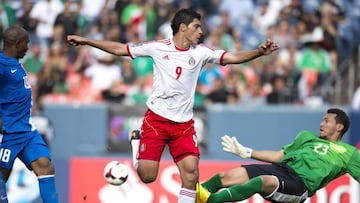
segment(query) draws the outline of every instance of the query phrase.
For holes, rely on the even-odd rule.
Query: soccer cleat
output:
[[[196,203],[207,203],[207,201],[209,198],[211,194],[210,192],[199,183],[197,183],[196,186]]]
[[[133,130],[131,133],[130,142],[130,144],[132,140],[139,140],[141,136],[140,135],[140,130]]]

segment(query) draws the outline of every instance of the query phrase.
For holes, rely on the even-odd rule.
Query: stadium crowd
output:
[[[360,2],[352,0],[193,0],[40,0],[0,0],[0,31],[15,23],[24,27],[30,34],[30,50],[22,62],[29,75],[32,84],[34,101],[40,105],[46,103],[84,103],[111,102],[135,105],[144,104],[151,89],[152,79],[152,60],[147,58],[138,58],[134,60],[124,57],[117,57],[87,46],[71,47],[66,40],[66,36],[74,33],[95,39],[119,41],[129,43],[139,43],[146,40],[156,40],[172,37],[169,20],[177,9],[185,7],[196,8],[202,15],[202,27],[204,35],[201,42],[210,47],[222,48],[230,51],[238,49],[251,49],[256,47],[267,38],[271,38],[282,47],[277,53],[244,64],[223,66],[208,64],[200,74],[195,100],[195,107],[203,107],[211,103],[218,102],[233,104],[257,106],[271,104],[303,104],[310,98],[315,98],[322,103],[327,102],[327,95],[322,92],[322,88],[328,80],[338,74],[340,65],[350,57],[359,44],[360,24]]]

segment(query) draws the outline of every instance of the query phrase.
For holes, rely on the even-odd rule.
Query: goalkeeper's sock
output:
[[[205,182],[203,183],[201,183],[203,187],[207,189],[209,192],[214,193],[218,191],[219,189],[223,188],[221,181],[221,179],[220,174],[217,174],[215,175]]]
[[[240,184],[234,185],[221,191],[217,193],[212,193],[208,199],[208,203],[228,202],[239,201],[247,199],[253,195],[253,194],[258,193],[261,191],[262,184],[263,184],[261,179],[260,177],[256,177],[251,179],[247,182],[243,184]]]
[[[181,188],[180,191],[178,198],[178,203],[194,203],[195,201],[196,195],[196,191],[194,190],[190,190],[185,188]]]
[[[57,203],[58,201],[58,195],[56,191],[55,183],[55,179],[54,175],[40,175],[42,176],[38,176],[39,187],[40,191],[40,195],[44,203]]]
[[[138,166],[138,158],[137,158],[139,146],[140,140],[138,139],[133,139],[132,141],[131,139],[132,153],[132,157],[134,169],[137,170]]]

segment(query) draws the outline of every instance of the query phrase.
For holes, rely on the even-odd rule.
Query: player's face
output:
[[[200,39],[202,34],[201,23],[198,19],[194,19],[187,27],[185,34],[187,39],[189,40],[191,44],[198,44],[199,40]]]
[[[17,54],[17,58],[23,58],[28,50],[29,38],[27,34],[22,37],[21,38],[17,44],[16,49]]]
[[[321,123],[320,124],[320,137],[325,139],[328,140],[337,140],[337,135],[338,137],[337,131],[338,125],[335,120],[336,114],[326,114],[323,118]]]

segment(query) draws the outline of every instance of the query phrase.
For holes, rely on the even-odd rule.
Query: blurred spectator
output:
[[[69,89],[70,93],[68,94],[68,98],[69,102],[82,103],[95,103],[100,102],[102,101],[101,92],[97,89],[93,88],[91,81],[91,79],[87,77],[81,72],[70,71],[68,74],[67,81],[69,85]],[[49,100],[46,102],[56,102],[56,95],[52,95],[55,97],[51,98],[46,98]]]
[[[77,21],[78,33],[84,35],[90,30],[88,28],[90,27],[88,21],[86,17],[82,12],[83,6],[83,1],[81,0],[77,0],[76,3],[76,7],[75,11],[78,17],[77,16]]]
[[[116,59],[114,55],[109,54],[109,53],[94,49],[94,51],[96,51],[97,62],[93,64],[86,68],[84,72],[85,76],[89,77],[91,80],[92,87],[100,91],[103,91],[110,88],[113,83],[117,81],[121,81],[122,80],[121,71],[121,67],[116,63]]]
[[[286,78],[281,75],[275,75],[273,79],[272,80],[272,90],[266,97],[266,103],[269,104],[293,104],[296,98],[294,98],[292,92],[286,85]]]
[[[196,86],[196,88],[194,98],[194,108],[197,109],[203,109],[204,107],[207,94],[201,90],[203,89],[201,84],[198,82]]]
[[[201,71],[199,77],[198,82],[201,86],[204,93],[209,93],[211,90],[214,84],[215,79],[217,78],[221,78],[222,76],[219,70],[219,65],[215,64],[206,64],[202,70]]]
[[[117,13],[115,11],[105,8],[103,9],[102,9],[100,17],[95,21],[95,24],[98,28],[101,35],[103,39],[113,41],[120,41],[122,33],[121,35],[122,30],[119,22],[119,18]]]
[[[33,18],[30,15],[33,5],[32,0],[22,0],[22,7],[17,13],[17,23],[21,26],[26,30],[28,31],[29,35],[30,42],[31,46],[35,42],[36,38],[35,32],[37,24],[37,21]]]
[[[222,49],[230,51],[234,51],[234,39],[232,35],[226,32],[227,30],[227,29],[226,25],[223,25],[221,24],[217,26],[214,31],[210,33],[210,34],[207,38],[204,43],[207,44],[212,47],[216,47]]]
[[[104,9],[106,6],[107,0],[95,0],[97,1],[91,0],[81,0],[81,12],[80,10],[81,16],[82,16],[86,19],[86,23],[88,28],[91,28],[95,22],[100,16],[102,9]]]
[[[272,37],[280,46],[284,48],[288,48],[291,44],[295,43],[295,40],[293,34],[292,36],[290,31],[291,29],[289,22],[285,20],[280,20],[276,26],[275,28],[275,32],[274,32]]]
[[[172,38],[173,35],[171,27],[171,19],[173,19],[173,17],[174,13],[170,13],[168,17],[167,21],[166,21],[159,25],[157,32],[157,34],[156,38],[159,39],[168,39]]]
[[[73,4],[71,0],[64,0],[64,10],[60,13],[57,16],[54,23],[54,29],[61,29],[61,33],[59,33],[58,39],[54,39],[54,34],[52,41],[57,40],[67,44],[66,40],[66,36],[70,34],[74,34],[79,33],[78,28],[79,23],[78,23],[80,16],[79,12],[79,8],[77,8],[81,5],[78,3]],[[67,46],[67,54],[69,62],[73,62],[75,58],[75,48],[72,46]]]
[[[279,17],[279,14],[283,8],[289,4],[289,0],[268,0],[264,1],[259,1],[261,2],[257,4],[254,11],[254,17],[253,21],[254,27],[260,31],[264,36],[270,26],[274,26],[277,22]]]
[[[234,96],[236,97],[237,95],[232,95],[231,92],[228,91],[225,86],[224,79],[221,77],[216,77],[213,82],[213,86],[211,90],[207,95],[205,101],[205,105],[209,105],[213,103],[233,103],[235,99],[233,99]]]
[[[4,0],[0,0],[0,29],[1,33],[7,28],[12,25],[16,22],[16,17],[15,12],[12,7],[10,7],[8,3]]]
[[[43,68],[41,70],[38,75],[37,84],[37,94],[35,98],[35,102],[41,102],[42,98],[47,95],[51,94],[53,92],[53,88],[55,84],[54,78],[53,76],[53,72],[50,66],[44,64]]]
[[[70,34],[76,34],[78,30],[78,19],[79,15],[77,12],[77,8],[72,8],[73,4],[72,5],[72,0],[64,0],[64,10],[56,16],[55,23],[54,21],[54,26],[62,26],[63,28],[63,34],[62,38],[64,39],[63,42],[66,42],[66,36]],[[77,4],[74,5],[78,6]]]
[[[132,66],[137,77],[145,77],[150,75],[151,73],[152,75],[153,67],[153,62],[151,58],[139,57],[131,61],[132,62]]]
[[[102,91],[101,93],[103,101],[109,102],[112,103],[122,103],[123,99],[124,100],[126,95],[124,91],[123,92],[122,83],[119,81],[114,81],[109,88]]]
[[[63,74],[65,73],[59,70],[54,70],[53,73],[54,83],[55,81],[52,93],[57,94],[63,94],[67,95],[69,92],[69,86],[66,79],[67,78],[67,74]]]
[[[43,66],[44,62],[44,58],[41,55],[40,45],[38,44],[33,44],[29,52],[25,57],[23,61],[23,64],[26,69],[28,73],[33,74],[38,74],[41,70]]]
[[[151,87],[147,86],[147,84],[145,78],[138,78],[134,85],[130,88],[127,94],[126,100],[126,104],[135,105],[145,105],[148,98],[151,92]]]
[[[124,31],[120,33],[120,42],[126,43],[126,34],[125,29],[126,31],[126,26],[121,23],[121,21],[120,17],[122,14],[125,7],[129,4],[130,0],[116,0],[114,7],[114,11],[118,17],[118,20],[117,20],[121,30],[123,30]]]
[[[265,2],[255,7],[255,9],[253,18],[254,27],[258,29],[261,33],[265,33],[269,26],[275,24],[275,20],[277,16],[277,14],[276,13],[275,17],[268,16],[274,13],[270,12],[269,2]]]
[[[246,88],[246,77],[243,72],[242,67],[236,64],[232,64],[230,68],[228,69],[230,70],[228,74],[226,75],[225,80],[225,85],[228,91],[237,96],[236,101],[233,102],[235,103],[239,103],[244,92]]]
[[[291,27],[295,26],[301,18],[303,12],[301,0],[290,0],[288,4],[283,7],[280,11],[280,12],[277,18],[279,22],[280,21],[287,21]]]
[[[310,96],[319,95],[319,87],[326,81],[330,74],[332,67],[330,57],[328,51],[321,47],[322,34],[320,29],[316,29],[310,36],[304,36],[304,42],[306,47],[302,51],[302,55],[298,65],[299,71],[300,69],[302,73],[302,77],[300,81],[299,87],[300,99],[303,99]],[[306,37],[310,37],[307,40]]]
[[[248,84],[245,90],[241,96],[240,100],[240,104],[242,105],[251,106],[261,106],[266,105],[266,96],[261,80],[257,80],[253,82]]]
[[[68,58],[66,54],[66,46],[62,43],[58,41],[56,41],[52,43],[48,53],[47,54],[44,60],[44,64],[49,67],[50,67],[52,71],[62,75],[61,77],[67,78],[66,77],[67,73],[69,64]]]
[[[36,1],[31,11],[30,16],[31,18],[36,20],[36,34],[38,42],[41,46],[42,54],[46,54],[50,45],[50,40],[53,35],[53,33],[54,23],[57,16],[63,11],[64,7],[61,1],[59,0],[38,0],[40,1]]]
[[[132,60],[127,58],[122,58],[121,61],[121,65],[122,69],[121,70],[121,74],[123,79],[122,80],[125,85],[131,85],[135,83],[137,76],[132,65]]]
[[[175,11],[174,5],[169,1],[167,0],[156,0],[154,4],[154,11],[156,15],[156,22],[155,27],[157,30],[160,26],[169,21],[169,19],[172,19],[172,16],[171,16]],[[171,35],[172,37],[172,32]]]
[[[332,62],[333,66],[332,70],[335,71],[338,64],[338,56],[337,52],[338,48],[337,46],[338,28],[338,24],[345,19],[345,16],[343,11],[340,7],[340,6],[336,4],[336,2],[331,0],[327,0],[322,3],[319,9],[318,14],[319,19],[320,23],[320,27],[322,28],[324,37],[322,43],[323,47],[328,51],[331,57]]]
[[[94,60],[89,47],[83,46],[81,48],[80,46],[78,50],[77,48],[77,52],[75,60],[72,65],[73,71],[80,73],[84,73],[83,72]]]
[[[44,59],[41,54],[40,45],[38,44],[33,44],[30,48],[29,52],[24,58],[22,63],[25,69],[27,70],[28,74],[28,79],[30,83],[32,86],[36,86],[38,81],[38,76],[40,72],[43,67],[44,63]]]
[[[229,15],[230,21],[230,25],[234,27],[236,29],[242,30],[247,24],[251,22],[251,18],[254,12],[254,5],[253,1],[249,0],[222,0],[219,6],[219,12],[222,13],[226,13]]]
[[[299,98],[298,87],[297,85],[300,79],[301,75],[301,71],[297,69],[297,63],[298,65],[301,58],[301,54],[299,49],[297,43],[296,43],[289,45],[291,46],[287,49],[281,49],[279,52],[277,60],[279,61],[279,65],[283,68],[278,73],[284,76],[286,82],[286,86],[290,91],[294,100],[292,101],[297,102]]]
[[[141,0],[131,0],[129,4],[125,6],[124,10],[120,17],[122,25],[126,27],[128,31],[130,36],[136,35],[138,36],[140,41],[146,41],[144,40],[154,39],[156,30],[152,27],[156,21],[156,16],[154,12],[153,7],[149,5],[149,1],[145,4],[143,4]]]

